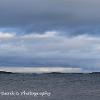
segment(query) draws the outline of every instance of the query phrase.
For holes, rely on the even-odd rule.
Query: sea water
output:
[[[0,100],[100,100],[100,74],[0,74]]]

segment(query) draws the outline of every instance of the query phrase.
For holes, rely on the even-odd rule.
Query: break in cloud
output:
[[[100,1],[98,0],[44,0],[0,0],[0,66],[40,66],[55,67],[61,66],[66,67],[70,66],[72,68],[80,68],[86,71],[95,71],[100,70],[100,65],[99,61],[100,57],[100,34],[99,36],[100,30],[100,15],[99,11],[100,7]]]
[[[17,73],[24,73],[22,72],[27,73],[49,73],[54,72],[67,73],[79,73],[83,71],[79,68],[70,68],[56,67],[37,67],[39,68],[33,67],[34,68],[30,67],[19,67],[21,68],[15,67],[2,67],[1,66],[0,71],[12,72]]]

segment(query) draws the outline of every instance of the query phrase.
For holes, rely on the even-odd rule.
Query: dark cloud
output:
[[[67,30],[69,32],[68,33],[74,35],[77,34],[82,34],[86,32],[87,32],[90,34],[94,34],[99,32],[100,19],[100,15],[99,11],[100,7],[100,1],[96,0],[73,0],[34,0],[0,0],[0,29],[5,28],[5,30],[8,31],[6,28],[11,29],[16,32],[17,30],[17,33],[25,33],[38,32],[42,33],[43,31],[52,30],[58,30],[63,31],[66,33]]]

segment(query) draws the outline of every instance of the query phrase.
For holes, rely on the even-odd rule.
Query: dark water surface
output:
[[[40,75],[32,74],[0,74],[0,100],[100,100],[100,74],[38,74]],[[27,92],[31,91],[32,92],[47,92],[52,94],[48,96],[49,95],[40,96],[42,95],[33,96],[35,95],[5,95],[1,93],[4,92],[12,92],[10,91],[16,92],[14,93],[19,92],[19,93],[24,91]]]

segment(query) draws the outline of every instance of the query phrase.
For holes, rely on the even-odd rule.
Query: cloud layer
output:
[[[46,31],[57,30],[63,31],[65,35],[70,35],[70,36],[82,34],[86,33],[94,35],[99,35],[100,29],[100,15],[99,11],[100,7],[100,1],[98,0],[58,0],[18,0],[0,0],[0,30],[9,32],[8,31],[20,33],[25,34],[25,33],[28,34],[34,32],[38,32],[41,34]]]
[[[48,66],[54,67],[57,66],[67,67],[69,66],[74,68],[75,67],[79,67],[84,69],[85,70],[93,70],[100,69],[100,65],[99,61],[100,57],[100,38],[98,37],[94,37],[87,35],[89,34],[80,35],[73,37],[67,37],[61,36],[59,32],[53,31],[49,31],[42,34],[37,34],[21,35],[20,36],[13,33],[1,33],[1,35],[0,40],[1,38],[0,45],[0,57],[1,55],[0,64],[2,66]]]

